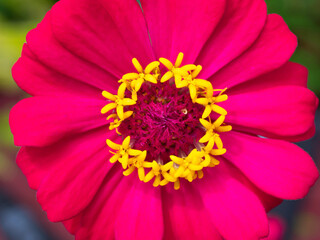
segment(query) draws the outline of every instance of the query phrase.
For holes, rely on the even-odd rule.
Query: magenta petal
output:
[[[264,240],[283,240],[283,237],[285,232],[285,228],[286,228],[284,220],[278,217],[272,215],[268,217],[269,223],[269,228],[270,228],[268,237],[261,239]]]
[[[250,185],[248,182],[247,186],[258,196],[264,207],[266,211],[267,212],[268,212],[279,205],[283,202],[283,199],[278,198],[266,193],[259,189],[254,185],[250,181]]]
[[[112,156],[106,147],[105,138],[113,138],[113,132],[106,136],[104,128],[97,131],[86,133],[86,136],[79,136],[71,139],[46,148],[24,148],[17,161],[22,170],[26,175],[30,185],[38,188],[37,199],[42,206],[43,210],[47,211],[48,217],[51,221],[59,221],[67,219],[74,216],[87,206],[95,195],[107,173],[113,165],[106,160]]]
[[[227,109],[228,114],[225,120],[229,123],[236,129],[243,130],[256,134],[268,137],[284,139],[292,141],[297,141],[304,140],[311,137],[313,133],[308,130],[314,129],[314,115],[318,104],[318,100],[314,93],[304,87],[294,86],[282,86],[278,87],[270,88],[247,92],[243,92],[235,95],[230,94],[228,100],[220,105]]]
[[[111,88],[116,89],[118,85],[117,78],[109,73],[107,69],[102,68],[91,62],[88,59],[79,57],[74,53],[67,50],[55,37],[52,31],[51,18],[52,18],[50,10],[42,21],[35,29],[30,31],[27,35],[27,44],[31,51],[42,64],[50,68],[54,71],[58,72],[66,76],[93,86],[99,89]]]
[[[75,235],[75,234],[77,230],[81,224],[81,220],[78,216],[81,214],[77,215],[76,217],[63,221],[62,222],[65,227],[70,234]]]
[[[227,149],[225,157],[236,166],[258,187],[267,193],[282,199],[298,199],[305,196],[318,177],[318,171],[311,157],[304,151],[295,145],[284,141],[268,139],[252,136],[236,132],[231,132],[224,134],[221,137]]]
[[[168,0],[162,1],[164,0],[142,0],[141,2],[149,30],[153,48],[157,57],[164,57],[174,61],[179,52],[183,52],[185,56],[183,63],[193,63],[203,46],[218,23],[224,12],[226,0],[213,0],[209,1],[203,0],[196,1],[190,0],[180,0],[174,1]]]
[[[56,165],[63,161],[63,158],[53,158],[48,161],[47,157],[51,157],[51,154],[46,154],[50,149],[51,151],[51,146],[47,148],[25,147],[21,148],[17,155],[17,159],[16,160],[17,164],[22,171],[26,177],[29,185],[31,189],[37,190],[42,181]],[[59,147],[56,148],[59,149]]]
[[[77,216],[66,223],[68,230],[75,231],[77,240],[100,239],[115,239],[115,223],[119,213],[119,211],[123,205],[126,198],[126,194],[130,192],[131,190],[139,180],[133,174],[127,177],[123,177],[122,170],[118,165],[113,168],[101,186],[95,197],[89,206]],[[135,206],[127,205],[128,208],[132,208]]]
[[[31,95],[44,96],[79,96],[93,98],[99,98],[101,95],[101,89],[92,87],[91,85],[81,82],[73,78],[56,71],[45,65],[31,52],[27,44],[23,45],[22,57],[16,62],[12,69],[12,75],[18,86]],[[109,90],[110,88],[103,90]]]
[[[109,1],[103,0],[99,1],[83,0],[70,0],[68,1],[62,1],[57,3],[52,10],[52,18],[51,23],[54,36],[65,48],[75,55],[88,60],[101,68],[106,70],[120,79],[123,74],[135,70],[130,60],[135,57],[144,64],[147,64],[154,59],[152,50],[148,35],[144,18],[141,10],[138,4],[135,0],[129,0]]]
[[[260,189],[255,185],[247,178],[242,174],[241,175],[241,180],[244,185],[258,197],[262,204],[266,212],[268,212],[279,205],[283,202],[283,199],[281,199],[266,193]],[[221,161],[228,161],[227,159],[220,157],[221,158],[217,158]]]
[[[83,132],[105,125],[105,117],[100,112],[101,108],[105,105],[105,101],[101,100],[101,101],[90,99],[63,97],[46,97],[35,97],[24,99],[14,106],[10,113],[9,121],[12,132],[14,136],[14,141],[17,146],[43,146],[48,145],[66,136],[71,134]]]
[[[165,229],[164,239],[176,239],[191,240],[195,239],[210,240],[212,239],[217,240],[222,239],[216,228],[213,224],[210,215],[204,205],[202,199],[197,190],[193,185],[193,183],[187,183],[186,181],[182,181],[181,188],[177,191],[172,188],[172,186],[167,186],[163,192],[163,205]]]
[[[212,80],[215,87],[220,88],[231,87],[271,71],[278,68],[289,60],[297,45],[297,39],[295,35],[291,33],[287,25],[279,15],[273,14],[268,15],[266,24],[258,39],[255,42],[249,49],[222,69],[208,80]]]
[[[224,14],[218,26],[210,37],[201,51],[201,53],[196,62],[204,67],[200,75],[201,78],[207,78],[211,76],[221,68],[227,64],[251,46],[253,42],[257,39],[264,26],[267,14],[266,3],[262,0],[227,0]]]
[[[296,86],[307,87],[308,73],[307,68],[299,64],[292,62],[288,62],[283,65],[277,69],[271,72],[262,75],[249,81],[237,85],[229,89],[228,90],[228,95],[235,95],[241,93],[259,91],[280,86],[289,86],[291,85]]]
[[[224,239],[237,239],[241,240],[258,239],[267,235],[268,233],[268,225],[266,213],[258,197],[246,185],[246,180],[240,172],[229,163],[222,161],[219,165],[205,172],[204,178],[199,181],[194,181],[196,187],[199,191],[203,200],[204,205],[211,216],[211,219]]]
[[[138,176],[134,174],[137,183],[132,187],[131,191],[127,192],[125,196],[126,199],[123,204],[116,219],[115,228],[115,238],[121,240],[150,239],[159,240],[163,239],[163,233],[164,229],[163,222],[162,211],[161,188],[155,188],[150,184],[146,184],[138,181]]]
[[[103,0],[98,0],[102,5],[111,17],[116,27],[117,32],[120,32],[121,37],[125,45],[120,47],[122,48],[126,46],[129,50],[131,54],[127,55],[138,58],[141,64],[145,66],[156,59],[155,58],[148,30],[146,24],[145,16],[138,3],[136,0],[119,0],[115,1]],[[116,48],[110,56],[114,60],[116,58],[120,59],[119,52],[121,49]],[[117,41],[119,40],[112,37],[112,41]],[[109,36],[110,33],[109,28],[106,32]],[[122,61],[118,63],[127,66]],[[91,4],[92,4],[91,0],[85,0]],[[129,72],[126,68],[124,73]],[[131,64],[132,58],[129,58]],[[119,45],[118,41],[117,43],[115,44]],[[134,68],[131,66],[132,70]]]

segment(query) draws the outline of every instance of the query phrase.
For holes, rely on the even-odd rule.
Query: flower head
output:
[[[309,155],[292,143],[310,138],[314,132],[314,114],[318,101],[314,94],[306,88],[307,71],[303,66],[288,61],[298,42],[279,15],[267,15],[264,0],[207,0],[141,1],[142,11],[135,0],[98,1],[80,0],[60,0],[37,27],[29,33],[21,57],[13,68],[13,76],[18,85],[32,96],[19,102],[11,111],[10,123],[16,145],[21,146],[16,162],[27,177],[30,187],[37,190],[37,198],[51,221],[62,221],[70,232],[80,239],[257,239],[268,236],[268,223],[266,212],[280,203],[282,199],[296,199],[304,197],[317,178],[319,173]]]
[[[226,94],[221,93],[213,95],[217,91],[208,80],[196,79],[202,68],[200,65],[196,66],[192,64],[182,66],[183,53],[179,53],[174,65],[166,58],[159,59],[165,68],[159,69],[159,61],[154,61],[147,65],[145,71],[137,59],[133,58],[132,62],[138,73],[127,73],[123,75],[116,96],[104,90],[101,94],[109,101],[101,110],[102,115],[116,108],[115,112],[109,115],[116,120],[110,123],[109,130],[116,128],[118,134],[124,139],[122,145],[116,144],[107,139],[108,146],[116,151],[110,159],[110,163],[120,162],[124,170],[124,175],[128,176],[137,168],[140,181],[145,181],[145,171],[150,167],[147,182],[155,178],[154,186],[163,186],[173,181],[175,190],[180,188],[180,178],[184,178],[191,182],[199,176],[203,177],[203,167],[215,167],[220,162],[213,158],[217,155],[221,155],[226,152],[221,139],[217,133],[230,131],[232,127],[223,123],[227,112],[216,104],[227,100]],[[214,123],[208,122],[212,111],[222,115],[216,119]],[[198,151],[199,145],[207,142],[209,143]],[[136,150],[136,157],[128,158]],[[207,105],[199,107],[205,100]],[[130,144],[138,150],[130,149]],[[210,112],[206,111],[209,104]],[[167,68],[164,73],[160,71]],[[201,128],[201,123],[205,128]]]

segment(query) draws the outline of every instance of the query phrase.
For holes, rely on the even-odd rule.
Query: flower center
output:
[[[204,107],[200,105],[196,108],[192,102],[186,89],[177,89],[174,84],[167,83],[150,84],[146,84],[142,86],[138,94],[138,99],[135,105],[128,107],[128,110],[135,112],[131,117],[123,121],[119,128],[119,132],[125,137],[130,136],[133,143],[132,147],[141,150],[147,150],[147,160],[160,159],[164,163],[170,162],[170,155],[179,155],[181,151],[187,153],[194,148],[194,141],[200,139],[206,132],[200,127],[199,120],[203,114]]]
[[[222,89],[214,89],[209,81],[196,78],[203,67],[190,64],[181,67],[183,56],[180,52],[174,65],[169,60],[162,58],[149,64],[144,70],[136,58],[132,60],[137,72],[125,74],[119,82],[120,84],[117,95],[105,91],[101,94],[111,102],[101,109],[101,113],[114,112],[108,116],[107,120],[111,120],[109,130],[115,129],[120,136],[124,139],[122,144],[117,144],[107,139],[108,146],[113,150],[113,156],[110,160],[111,164],[119,161],[124,169],[124,175],[128,175],[137,170],[140,181],[147,182],[154,178],[153,186],[165,185],[173,181],[175,189],[180,189],[180,179],[185,179],[191,182],[197,178],[203,178],[203,167],[214,167],[220,163],[214,156],[224,154],[226,150],[223,145],[218,132],[226,132],[231,130],[231,126],[224,123],[226,111],[215,103],[227,100],[227,96]],[[161,61],[164,67],[160,66]]]

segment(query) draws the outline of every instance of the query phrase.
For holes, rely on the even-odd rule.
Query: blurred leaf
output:
[[[12,79],[11,73],[11,69],[13,65],[18,59],[20,57],[22,46],[25,41],[25,37],[28,31],[35,26],[35,23],[26,22],[18,24],[18,23],[0,23],[0,91],[2,94],[9,95],[15,93],[18,89],[18,88]]]
[[[320,96],[320,79],[319,81],[320,74],[320,70],[319,65],[320,67],[320,62],[314,54],[302,48],[303,49],[298,49],[294,55],[291,60],[295,62],[297,62],[307,67],[309,71],[308,83],[308,87],[312,90],[319,96]]]
[[[14,149],[13,138],[9,125],[8,118],[9,120],[9,113],[10,109],[8,108],[4,108],[6,109],[2,109],[0,113],[0,129],[1,135],[0,142],[0,146],[4,147],[9,150],[8,148]]]
[[[0,151],[0,180],[2,181],[6,179],[10,179],[11,176],[12,178],[12,174],[15,170],[14,162],[8,158],[5,154]]]
[[[50,6],[52,6],[54,2],[53,0],[1,0],[0,3],[0,16],[1,14],[4,19],[7,19],[13,21],[19,21],[23,20],[34,19],[35,17],[42,16],[49,10]]]

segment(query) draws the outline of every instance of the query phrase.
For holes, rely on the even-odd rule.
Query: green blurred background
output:
[[[19,58],[26,34],[31,29],[39,22],[54,3],[54,0],[0,0],[0,131],[1,135],[0,140],[0,239],[16,240],[33,239],[73,239],[60,224],[53,224],[48,221],[35,200],[35,193],[28,188],[25,178],[16,166],[14,160],[17,150],[14,146],[8,123],[8,116],[10,109],[16,102],[24,97],[24,94],[15,84],[11,76],[11,68],[15,61]],[[283,17],[293,32],[298,36],[299,46],[291,60],[305,65],[309,70],[309,87],[320,97],[320,16],[320,0],[266,0],[269,13],[278,13]],[[319,184],[312,189],[306,200],[291,202],[286,202],[272,212],[284,219],[286,232],[284,239],[305,240],[320,240],[320,227],[320,188]],[[315,137],[311,140],[301,144],[306,150],[312,154],[316,161],[319,161],[319,137]]]

